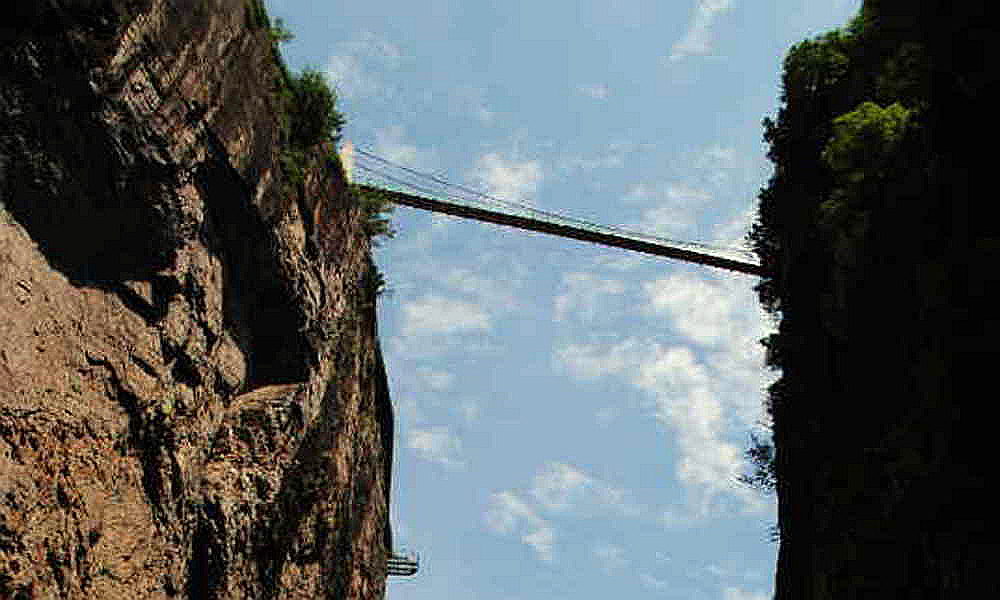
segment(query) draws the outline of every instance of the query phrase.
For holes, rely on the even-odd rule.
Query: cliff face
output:
[[[989,485],[994,466],[987,448],[993,418],[983,394],[995,360],[998,325],[995,308],[1000,288],[995,266],[1000,239],[983,198],[973,190],[985,188],[991,171],[978,140],[994,139],[997,73],[985,67],[996,11],[980,3],[910,3],[866,1],[867,31],[802,47],[786,65],[784,108],[769,132],[776,174],[762,195],[761,255],[777,271],[762,287],[764,301],[777,301],[782,317],[780,334],[770,341],[772,365],[782,368],[782,378],[772,393],[781,539],[776,587],[778,600],[819,600],[847,598],[966,598],[995,587],[988,565],[999,543],[987,533],[997,497]],[[859,147],[863,159],[851,174],[838,174],[828,143],[837,136],[836,118],[869,101],[886,107],[895,102],[910,112],[910,123],[892,151],[881,158],[871,140]]]
[[[0,598],[380,598],[384,590],[392,427],[391,408],[376,335],[370,249],[363,218],[324,146],[309,151],[304,181],[294,187],[281,184],[281,106],[273,92],[278,76],[267,28],[259,26],[256,3],[239,0],[15,0],[0,30],[0,483]]]

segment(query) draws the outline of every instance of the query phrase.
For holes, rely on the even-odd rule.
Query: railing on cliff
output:
[[[411,576],[416,574],[419,569],[419,555],[406,553],[402,554],[394,553],[390,554],[387,560],[387,575],[392,576]]]
[[[360,170],[361,179],[358,183],[362,190],[382,194],[391,202],[420,209],[497,224],[670,258],[756,276],[765,276],[764,268],[751,260],[752,254],[741,248],[723,248],[702,244],[668,239],[592,223],[525,205],[504,201],[475,190],[450,183],[436,176],[419,172],[359,149],[355,156],[357,160],[353,166]]]

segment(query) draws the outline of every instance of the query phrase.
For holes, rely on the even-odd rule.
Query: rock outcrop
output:
[[[349,193],[329,146],[311,149],[303,182],[289,187],[281,174],[281,104],[273,91],[279,74],[268,29],[259,24],[259,4],[236,0],[14,0],[0,28],[0,455],[0,598],[170,598],[381,598],[384,593],[392,432],[391,407],[376,334],[374,273],[363,214]]]
[[[776,600],[825,600],[859,598],[974,598],[995,587],[990,565],[999,545],[992,533],[996,500],[991,483],[995,469],[988,447],[996,423],[988,400],[1000,321],[995,312],[1000,286],[996,265],[1000,236],[981,193],[995,169],[979,140],[996,139],[995,111],[1000,79],[984,62],[991,51],[997,11],[981,3],[865,1],[873,21],[860,46],[847,47],[846,60],[815,72],[833,82],[802,91],[786,78],[786,103],[771,141],[778,167],[767,199],[778,269],[774,283],[782,318],[780,334],[771,340],[772,362],[784,372],[772,394],[781,540],[776,585]],[[831,119],[869,100],[915,107],[916,123],[882,173],[860,180],[871,186],[860,193],[849,189],[836,224],[823,223],[823,202],[831,198],[830,176],[820,157]],[[821,48],[800,60],[823,60]],[[864,148],[870,165],[877,162],[872,146]],[[914,93],[892,94],[902,85],[913,86]]]

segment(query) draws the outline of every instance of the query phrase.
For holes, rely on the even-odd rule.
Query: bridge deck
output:
[[[760,277],[766,274],[760,265],[698,251],[649,242],[616,234],[591,230],[537,218],[509,214],[501,212],[437,200],[376,186],[361,184],[361,190],[386,195],[392,202],[420,209],[574,239],[704,265]]]

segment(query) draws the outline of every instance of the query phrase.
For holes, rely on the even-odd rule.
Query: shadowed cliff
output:
[[[992,170],[980,140],[995,139],[996,70],[989,66],[997,11],[982,3],[911,3],[868,0],[857,18],[842,29],[794,46],[785,60],[781,109],[775,119],[764,122],[775,174],[761,193],[759,218],[750,236],[765,267],[775,274],[757,287],[764,305],[781,316],[780,332],[766,340],[769,364],[783,374],[770,390],[768,405],[774,424],[774,454],[759,453],[761,470],[773,473],[779,502],[780,547],[776,587],[778,600],[853,598],[971,598],[990,586],[988,563],[998,544],[987,532],[996,498],[989,489],[993,462],[984,451],[992,419],[979,387],[990,373],[999,323],[994,309],[1000,288],[996,264],[1000,242],[986,198],[979,193]]]

